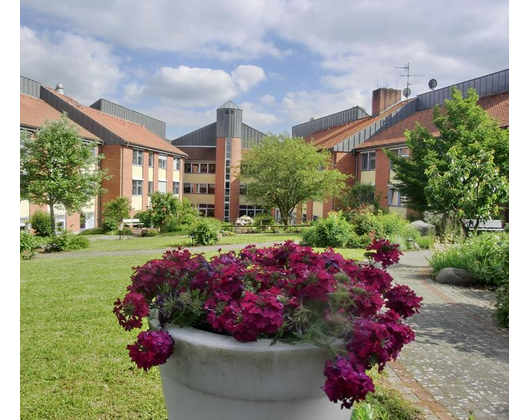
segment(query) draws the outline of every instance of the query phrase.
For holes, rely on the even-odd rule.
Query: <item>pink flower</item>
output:
[[[134,292],[129,292],[124,298],[123,302],[118,299],[114,304],[115,306],[113,311],[117,317],[119,324],[125,328],[125,330],[129,331],[134,328],[141,328],[142,324],[142,318],[149,315],[149,307],[142,294]]]
[[[415,313],[418,313],[421,305],[422,298],[417,296],[407,285],[398,285],[393,287],[384,294],[384,296],[387,300],[386,307],[393,310],[405,318],[411,316]]]
[[[173,352],[173,339],[167,331],[161,330],[159,331],[144,331],[139,334],[135,344],[127,346],[131,360],[135,362],[139,368],[146,370],[154,366],[160,365],[166,362]]]
[[[381,262],[383,268],[385,269],[389,266],[399,261],[399,257],[403,253],[398,249],[400,245],[396,244],[390,244],[388,240],[384,239],[376,239],[374,238],[372,242],[366,249],[369,250],[375,250],[376,252],[370,256],[377,262]]]

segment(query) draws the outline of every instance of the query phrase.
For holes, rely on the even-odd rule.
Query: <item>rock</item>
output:
[[[476,281],[474,277],[468,270],[450,267],[446,267],[440,271],[437,275],[435,279],[436,282],[444,284],[448,284],[460,286],[470,286],[476,284]]]
[[[435,226],[433,225],[420,220],[411,223],[409,224],[418,230],[422,236],[433,235],[435,232]]]

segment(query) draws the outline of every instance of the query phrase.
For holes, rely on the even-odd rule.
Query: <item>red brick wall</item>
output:
[[[123,147],[122,150],[122,188],[121,195],[128,198],[130,201],[132,198],[132,171],[133,151],[131,148],[127,148]]]
[[[102,152],[105,157],[101,162],[102,169],[106,169],[111,178],[108,180],[102,182],[102,185],[107,191],[101,198],[103,204],[116,198],[121,195],[121,184],[122,180],[121,171],[122,166],[121,155],[121,151],[122,147],[119,145],[104,145],[102,148]]]
[[[372,116],[376,116],[380,114],[380,112],[401,100],[401,90],[392,89],[388,88],[380,88],[373,91],[372,96]]]
[[[380,194],[380,201],[381,207],[386,208],[388,207],[388,194],[389,172],[389,160],[381,148],[376,151],[376,174],[375,179],[376,195]]]
[[[230,182],[230,221],[233,222],[239,217],[240,191],[240,181],[236,178],[237,168],[240,165],[242,149],[241,144],[241,139],[237,138],[232,138],[231,157]]]
[[[352,153],[348,152],[334,152],[335,156],[335,169],[339,170],[340,172],[345,174],[350,177],[345,181],[348,186],[352,186],[355,182],[355,176],[356,166],[355,157]]]
[[[167,165],[166,176],[167,184],[166,192],[168,192],[172,193],[173,191],[173,157],[169,156],[167,158]]]
[[[146,210],[147,209],[148,201],[148,194],[149,172],[149,152],[144,150],[143,155],[143,164],[142,173],[143,183],[142,206],[142,210]]]

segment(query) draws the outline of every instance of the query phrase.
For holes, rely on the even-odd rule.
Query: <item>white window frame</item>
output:
[[[167,181],[163,181],[159,180],[158,183],[158,192],[165,193],[163,194],[167,193]],[[164,185],[165,187],[163,191],[162,192],[161,185]]]
[[[372,171],[376,170],[376,151],[370,151],[366,152],[361,152],[361,171]],[[373,169],[370,164],[372,161],[373,163]],[[365,155],[366,157],[366,166],[365,163]],[[371,155],[373,155],[373,159],[372,160]]]
[[[148,167],[154,167],[154,154],[153,152],[149,152],[148,159]]]
[[[167,169],[167,156],[163,155],[159,155],[158,165],[159,169]],[[164,162],[163,164],[161,163]]]
[[[172,189],[173,193],[173,195],[179,195],[180,193],[180,181],[173,181]],[[177,186],[177,192],[175,192],[175,186]]]
[[[143,180],[132,179],[132,196],[142,196],[143,194]]]
[[[176,171],[180,171],[180,158],[176,157],[174,157],[173,162],[173,170]]]
[[[143,166],[143,150],[133,149],[133,165],[138,166]]]

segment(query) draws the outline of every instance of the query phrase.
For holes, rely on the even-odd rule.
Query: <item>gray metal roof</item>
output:
[[[163,139],[165,139],[166,133],[166,123],[162,121],[138,112],[102,98],[90,105],[90,107],[111,115],[139,124]]]
[[[369,117],[365,110],[357,106],[355,107],[345,110],[303,123],[297,125],[292,127],[292,137],[307,137],[316,132],[360,119],[360,118]]]
[[[22,76],[20,76],[20,93],[21,93],[35,97],[40,98],[41,83],[26,77]]]
[[[236,109],[241,110],[235,103],[230,100],[229,100],[219,107],[218,109]]]

